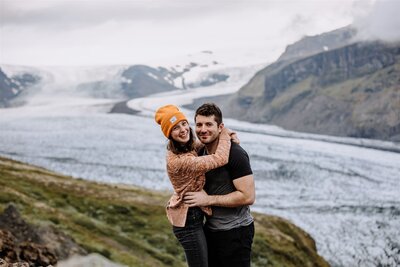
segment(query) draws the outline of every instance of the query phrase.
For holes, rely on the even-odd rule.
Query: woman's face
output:
[[[177,142],[184,144],[188,142],[190,138],[190,130],[188,121],[184,120],[182,121],[181,121],[176,125],[172,128],[171,134],[171,138]]]

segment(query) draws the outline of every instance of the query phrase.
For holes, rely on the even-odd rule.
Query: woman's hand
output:
[[[231,132],[230,136],[232,141],[233,142],[237,144],[240,144],[240,141],[238,137],[236,132]]]
[[[237,133],[226,127],[223,128],[221,133],[226,134],[229,136],[232,141],[233,142],[239,144],[240,144],[240,141],[237,135]]]

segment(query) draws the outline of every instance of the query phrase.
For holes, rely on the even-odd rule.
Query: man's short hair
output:
[[[217,123],[217,125],[220,125],[222,122],[222,113],[220,109],[216,104],[212,103],[205,103],[199,107],[196,111],[195,116],[195,122],[196,120],[197,115],[205,116],[208,117],[214,115],[215,120]]]

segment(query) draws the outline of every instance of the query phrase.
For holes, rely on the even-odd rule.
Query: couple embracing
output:
[[[162,132],[169,140],[167,148],[167,170],[174,192],[167,205],[167,216],[172,225],[174,234],[184,249],[187,262],[189,267],[199,266],[204,267],[221,267],[226,266],[233,267],[237,266],[246,267],[250,266],[251,247],[254,235],[254,224],[249,207],[255,201],[255,189],[253,175],[248,156],[245,150],[240,147],[236,134],[224,127],[221,110],[213,103],[205,103],[197,109],[195,115],[195,131],[199,141],[197,140],[184,114],[174,104],[161,107],[156,111],[155,120],[161,127]]]

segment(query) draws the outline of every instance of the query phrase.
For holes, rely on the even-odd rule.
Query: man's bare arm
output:
[[[236,191],[225,195],[208,195],[204,190],[199,192],[190,192],[186,193],[183,200],[187,204],[191,207],[198,206],[214,206],[231,207],[235,207],[247,205],[252,205],[255,200],[255,187],[253,175],[248,175],[234,180],[233,181]]]

